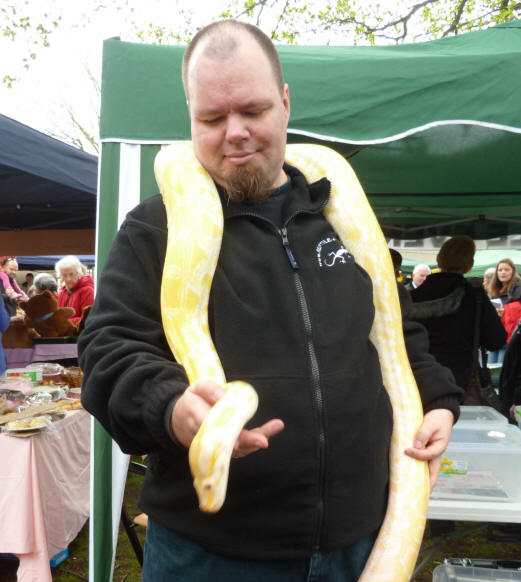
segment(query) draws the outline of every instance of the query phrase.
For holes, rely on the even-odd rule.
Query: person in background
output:
[[[419,264],[414,267],[412,275],[412,280],[404,286],[410,291],[417,288],[423,284],[427,277],[431,274],[431,270],[429,266],[425,264]]]
[[[394,249],[390,248],[389,250],[391,255],[395,276],[398,281],[401,281],[402,277],[402,273],[401,268],[403,258],[402,257],[401,253],[400,253]]]
[[[5,307],[9,315],[12,316],[16,315],[17,303],[20,300],[28,301],[28,297],[18,285],[15,278],[18,268],[18,264],[15,257],[4,257],[2,261],[0,272],[0,289]]]
[[[250,380],[259,394],[259,408],[249,426],[240,432],[228,485],[226,504],[218,514],[208,515],[199,510],[188,463],[188,448],[205,415],[223,392],[219,384],[204,378],[189,385],[183,366],[176,362],[165,338],[159,298],[167,238],[167,219],[161,195],[151,197],[129,213],[119,230],[100,278],[95,304],[77,343],[83,375],[82,400],[84,408],[96,416],[125,452],[150,455],[139,506],[149,515],[142,581],[179,580],[299,582],[314,579],[319,562],[323,580],[358,580],[387,508],[392,409],[382,381],[378,355],[369,338],[374,315],[371,279],[353,260],[321,267],[315,249],[327,239],[339,250],[343,248],[322,212],[331,191],[326,177],[310,185],[299,170],[284,163],[290,102],[276,47],[259,28],[238,21],[220,21],[200,30],[184,53],[183,74],[195,155],[217,184],[225,215],[223,241],[210,296],[210,329],[227,378]],[[410,358],[426,410],[413,446],[402,453],[429,460],[433,483],[457,413],[461,393],[450,372],[426,353],[427,336],[420,325],[403,320]],[[280,229],[288,234],[283,246]]]
[[[21,287],[25,294],[29,296],[29,290],[32,285],[33,285],[34,277],[32,273],[27,273],[25,277],[25,279],[24,283],[22,283]]]
[[[55,278],[51,274],[47,273],[40,273],[34,278],[34,282],[35,294],[39,294],[46,290],[51,291],[55,296],[58,292],[58,284]]]
[[[511,338],[507,346],[500,377],[499,386],[499,395],[503,405],[502,412],[513,422],[517,422],[521,428],[521,418],[515,416],[515,406],[521,406],[521,321],[513,331]]]
[[[472,372],[474,328],[477,297],[481,295],[479,345],[488,350],[495,350],[505,345],[506,333],[496,312],[481,286],[472,287],[463,275],[472,269],[475,252],[475,243],[469,236],[461,235],[447,240],[441,248],[437,256],[437,263],[441,271],[430,275],[420,287],[412,290],[410,294],[413,304],[409,312],[409,317],[424,325],[429,335],[429,352],[440,362],[452,371],[458,385],[464,389],[468,386]],[[480,404],[475,402],[463,401],[467,404]]]
[[[490,284],[494,275],[496,271],[496,267],[489,267],[484,273],[483,278],[482,285],[485,291],[490,298]]]
[[[92,277],[84,274],[85,268],[77,257],[73,255],[68,255],[59,260],[55,265],[56,277],[61,280],[62,284],[59,290],[58,299],[58,307],[71,307],[75,309],[75,315],[69,318],[72,323],[77,324],[81,319],[82,313],[84,308],[93,304],[94,300],[94,281]]]
[[[499,299],[501,302],[501,306],[496,307],[498,315],[499,315],[507,333],[507,340],[505,345],[500,349],[489,354],[489,363],[502,363],[504,359],[506,349],[506,345],[510,339],[513,331],[521,317],[521,278],[517,272],[514,262],[509,258],[504,258],[498,262],[489,287],[489,294],[491,299]]]
[[[10,317],[2,301],[0,301],[0,376],[3,376],[7,367],[5,354],[4,349],[2,343],[2,333],[6,330],[9,325],[10,321]]]

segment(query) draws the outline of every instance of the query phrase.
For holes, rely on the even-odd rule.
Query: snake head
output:
[[[194,479],[194,487],[198,497],[200,510],[209,513],[215,513],[221,508],[225,500],[227,480],[227,470],[224,474],[216,475],[216,474],[200,477]]]

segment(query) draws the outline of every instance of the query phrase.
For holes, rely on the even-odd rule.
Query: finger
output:
[[[408,455],[419,460],[425,460],[429,461],[434,458],[441,455],[445,449],[444,441],[435,441],[425,448],[420,448],[412,447],[407,449],[406,448],[404,452]]]
[[[207,401],[209,403],[213,405],[224,395],[225,391],[223,387],[218,383],[213,380],[198,380],[188,387],[188,390],[193,393]]]
[[[267,448],[269,439],[283,430],[285,424],[279,419],[272,419],[261,426],[249,430],[243,429],[239,435],[234,447],[233,456],[237,458],[241,457],[261,449]]]
[[[430,483],[430,493],[433,490],[437,481],[440,469],[441,463],[441,457],[437,457],[432,459],[428,464]]]
[[[255,431],[259,431],[268,439],[282,431],[284,428],[284,424],[282,420],[278,419],[272,419],[263,425],[253,430]]]

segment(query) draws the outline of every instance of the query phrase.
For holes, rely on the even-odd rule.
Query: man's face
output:
[[[192,57],[188,79],[191,126],[195,155],[214,180],[226,189],[231,199],[240,198],[240,193],[248,198],[259,199],[265,197],[266,191],[282,185],[287,179],[282,169],[285,154],[286,132],[290,109],[288,89],[286,85],[282,95],[277,85],[268,59],[254,40],[248,37],[240,37],[240,46],[225,59],[215,58],[204,53],[204,48]]]
[[[417,273],[413,273],[412,278],[414,283],[417,287],[421,285],[425,280],[426,278],[430,273],[430,271],[426,269],[420,269]]]

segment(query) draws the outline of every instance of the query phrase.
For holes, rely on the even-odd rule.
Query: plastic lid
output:
[[[512,450],[521,451],[521,430],[513,425],[507,424],[503,426],[497,426],[490,429],[462,426],[457,430],[453,430],[449,444],[449,447],[458,447],[473,448],[478,447],[485,450],[488,448],[500,448],[504,450]]]
[[[479,422],[496,421],[507,424],[508,423],[507,418],[492,407],[484,406],[460,406],[460,416],[457,425],[461,422],[475,421]]]

